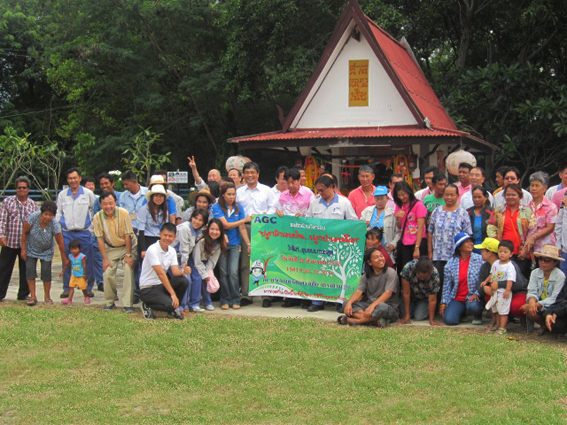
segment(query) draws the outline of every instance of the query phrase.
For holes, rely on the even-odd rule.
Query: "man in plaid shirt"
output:
[[[33,200],[29,198],[29,192],[31,184],[27,177],[22,176],[16,179],[16,195],[5,198],[0,208],[0,245],[2,248],[0,254],[0,301],[4,299],[6,295],[12,274],[16,258],[18,258],[19,270],[19,289],[17,297],[18,300],[25,300],[29,294],[29,290],[26,279],[26,270],[25,261],[20,257],[21,245],[21,238],[23,225],[29,214],[30,214],[38,209],[37,205]]]

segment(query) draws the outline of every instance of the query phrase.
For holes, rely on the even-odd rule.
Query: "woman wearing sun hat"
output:
[[[204,209],[209,211],[209,222],[213,217],[213,211],[212,213],[213,206],[216,202],[215,198],[206,188],[201,190],[192,192],[189,198],[193,205],[183,212],[181,216],[181,221],[184,222],[189,221],[195,209]]]
[[[536,335],[542,335],[546,329],[543,314],[545,310],[554,304],[565,283],[565,276],[559,267],[560,262],[564,261],[555,245],[544,245],[540,251],[533,254],[539,259],[539,268],[534,269],[531,274],[528,286],[528,292],[526,298],[527,302],[521,309],[526,314],[527,318],[540,325],[540,328],[535,331]]]
[[[173,195],[177,196],[172,191],[168,190],[167,184],[164,179],[164,176],[158,174],[155,175],[151,176],[149,185],[148,186],[148,190],[151,190],[153,186],[157,185],[161,185],[164,189],[167,196],[166,201],[170,218],[170,223],[176,224],[176,219],[178,211],[175,200]],[[145,203],[148,201],[144,201],[144,205]]]
[[[375,204],[364,209],[361,214],[360,219],[366,223],[368,229],[372,229],[376,227],[383,230],[383,236],[382,245],[387,251],[391,259],[395,262],[395,249],[400,238],[400,229],[397,227],[393,209],[387,207],[389,190],[384,186],[377,186],[373,193]]]
[[[483,305],[479,298],[478,287],[478,277],[483,261],[481,256],[473,252],[473,240],[471,235],[463,232],[460,232],[454,238],[455,251],[453,257],[449,260],[445,266],[445,280],[443,285],[440,309],[440,313],[443,317],[446,325],[451,326],[457,325],[465,314],[472,314],[476,321],[480,318],[483,310]]]
[[[166,200],[168,198],[167,193],[163,185],[155,184],[150,188],[146,194],[147,203],[143,205],[138,214],[138,242],[140,258],[144,258],[147,247],[159,240],[159,234],[163,224],[171,220]]]

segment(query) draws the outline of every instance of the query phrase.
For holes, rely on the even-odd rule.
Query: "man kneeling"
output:
[[[153,310],[169,312],[168,317],[182,320],[183,318],[178,309],[179,305],[179,300],[183,298],[188,286],[188,281],[182,274],[189,275],[192,269],[185,264],[182,271],[178,265],[176,251],[170,246],[176,238],[176,226],[170,223],[164,223],[160,231],[160,240],[153,244],[147,249],[143,260],[140,278],[140,298],[143,302],[142,307],[144,318],[149,319],[156,319]],[[174,278],[169,279],[166,273],[169,269]]]
[[[379,321],[376,323],[381,327],[386,327],[391,321],[397,321],[399,312],[399,281],[396,271],[386,265],[386,261],[380,250],[376,248],[372,248],[367,250],[364,256],[365,268],[365,273],[361,278],[359,286],[344,306],[345,315],[338,317],[338,323],[355,325]],[[368,300],[361,301],[365,293]]]

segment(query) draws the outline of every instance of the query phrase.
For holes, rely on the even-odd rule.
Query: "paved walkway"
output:
[[[336,322],[338,315],[333,304],[329,305],[325,310],[311,313],[299,306],[284,309],[281,302],[274,302],[271,308],[261,308],[262,301],[258,296],[252,305],[244,307],[237,311],[233,310],[221,311],[218,302],[214,302],[215,310],[210,312],[190,314],[214,314],[236,316],[287,318],[308,318]],[[62,280],[58,277],[61,270],[61,264],[54,261],[52,273],[53,277],[51,296],[55,304],[54,308],[68,308],[61,304],[60,294],[62,293]],[[95,296],[91,300],[91,305],[84,305],[81,291],[76,291],[73,300],[73,305],[88,308],[101,308],[105,305],[103,293],[97,290],[95,285],[94,292]],[[17,264],[16,264],[5,301],[17,303],[27,308],[36,308],[25,306],[25,301],[17,301],[18,280],[19,272]],[[43,308],[43,283],[38,279],[36,292],[38,296],[38,307]],[[412,326],[429,326],[428,321],[413,321]],[[457,326],[480,329],[480,326],[474,326],[469,322],[464,322]],[[519,325],[510,323],[509,330],[520,331]],[[141,315],[141,303],[134,305],[137,315]],[[122,303],[117,301],[117,312],[121,311]],[[120,284],[117,289],[120,296],[122,288]],[[488,323],[489,319],[484,318],[484,324]],[[120,267],[117,275],[121,278]],[[443,322],[439,316],[437,320]]]

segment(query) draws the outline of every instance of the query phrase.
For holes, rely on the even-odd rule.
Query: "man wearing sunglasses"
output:
[[[16,179],[16,195],[5,198],[0,208],[0,244],[1,248],[0,257],[0,302],[6,296],[16,258],[18,258],[19,270],[19,288],[17,298],[19,300],[25,300],[29,294],[29,290],[26,279],[26,269],[25,262],[21,257],[21,239],[23,224],[29,215],[38,209],[37,205],[33,200],[29,198],[30,181],[27,177],[23,176]]]

